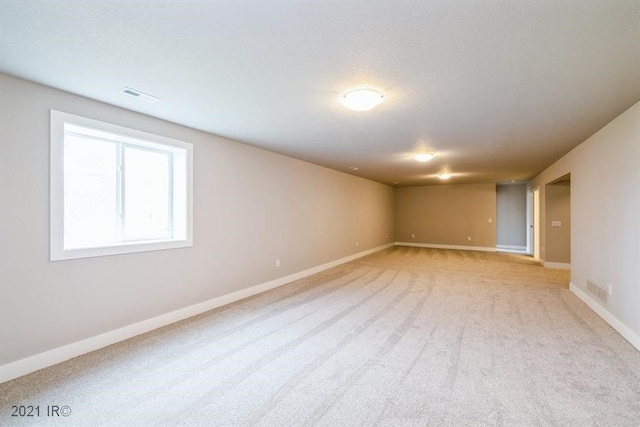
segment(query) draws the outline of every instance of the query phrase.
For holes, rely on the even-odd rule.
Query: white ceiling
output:
[[[446,168],[454,174],[451,183],[522,181],[536,174],[640,99],[640,1],[634,0],[375,1],[236,1],[63,1],[3,0],[0,4],[0,68],[3,72],[384,183],[399,182],[401,186],[439,183],[435,175]],[[380,89],[386,97],[383,103],[371,112],[351,112],[338,103],[341,93],[362,86]],[[118,92],[125,85],[162,99],[151,105]],[[437,158],[421,165],[410,158],[420,148],[435,152]]]

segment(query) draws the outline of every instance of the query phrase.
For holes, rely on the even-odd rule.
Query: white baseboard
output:
[[[565,263],[547,262],[543,262],[543,266],[547,268],[560,269],[566,269],[570,270],[571,268],[571,264],[569,263]]]
[[[87,353],[188,318],[231,303],[312,275],[325,270],[393,246],[393,243],[364,251],[283,277],[202,302],[95,336],[22,359],[0,366],[0,383],[2,383]]]
[[[406,246],[415,247],[430,248],[443,249],[464,250],[477,251],[496,252],[496,247],[485,247],[467,246],[453,245],[431,244],[420,243],[400,242],[395,242],[395,246]]]
[[[572,283],[570,283],[570,290],[606,322],[631,344],[640,351],[640,336],[634,332],[606,309],[580,288]]]
[[[526,246],[508,245],[496,245],[496,251],[501,252],[508,252],[512,253],[525,254],[529,253]]]

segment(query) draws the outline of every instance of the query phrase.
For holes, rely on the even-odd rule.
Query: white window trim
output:
[[[193,145],[189,143],[100,121],[54,110],[50,110],[50,260],[54,261],[103,256],[171,249],[189,247],[193,246]],[[154,240],[139,242],[120,242],[113,245],[79,249],[64,249],[64,123],[69,123],[117,134],[136,139],[164,145],[182,148],[186,150],[186,206],[185,210],[186,220],[186,235],[179,239]]]

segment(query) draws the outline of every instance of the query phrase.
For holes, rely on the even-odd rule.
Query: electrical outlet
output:
[[[355,243],[357,248],[359,245],[359,241],[355,241],[357,242]]]
[[[415,234],[411,234],[411,237],[414,238],[415,238]]]
[[[493,221],[492,218],[489,218],[488,221],[490,223],[494,222]]]
[[[607,290],[608,295],[610,295],[611,297],[612,293],[612,286],[613,285],[609,284],[608,283]]]
[[[276,267],[280,267],[280,259],[276,259],[275,264]]]
[[[471,236],[468,236],[468,241],[471,241]]]

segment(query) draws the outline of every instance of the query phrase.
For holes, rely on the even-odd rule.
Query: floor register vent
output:
[[[590,280],[587,280],[587,291],[599,300],[606,304],[608,300],[608,290],[601,286]]]

